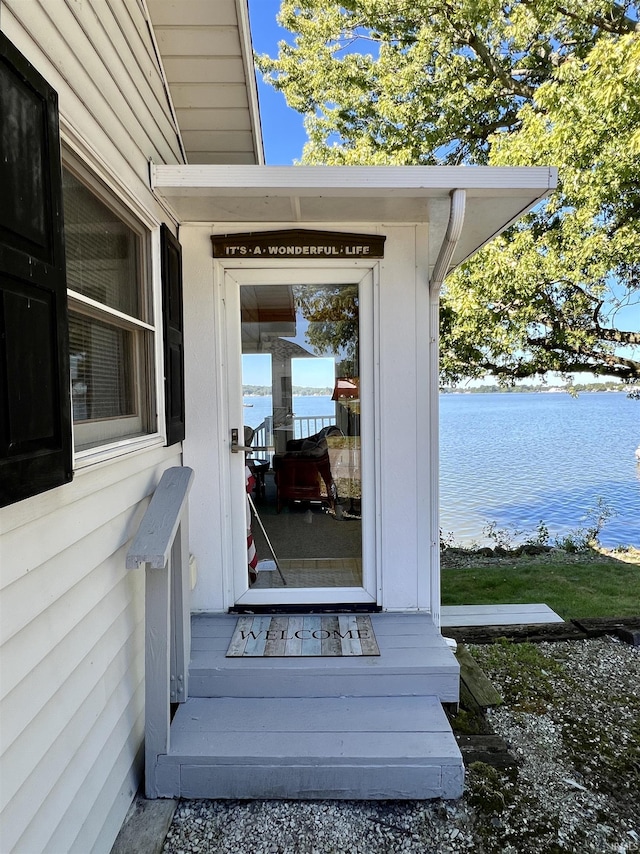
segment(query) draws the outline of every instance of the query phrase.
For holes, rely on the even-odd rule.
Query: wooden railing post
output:
[[[165,471],[156,489],[126,558],[126,568],[133,569],[145,564],[145,782],[147,798],[156,798],[158,793],[154,778],[157,756],[170,752],[170,702],[185,702],[188,695],[187,676],[190,643],[188,518],[187,500],[194,474],[189,467],[175,467]]]
[[[190,658],[191,631],[190,620],[190,578],[189,561],[188,510],[186,506],[173,544],[171,558],[172,573],[171,584],[172,607],[171,612],[171,635],[170,698],[171,702],[185,702],[188,696],[188,670]]]
[[[155,798],[158,794],[155,783],[155,767],[158,756],[167,754],[170,749],[170,637],[169,632],[171,604],[170,600],[169,567],[167,563],[162,569],[152,567],[147,562],[145,572],[145,618],[146,622],[145,645],[145,788],[147,798]]]

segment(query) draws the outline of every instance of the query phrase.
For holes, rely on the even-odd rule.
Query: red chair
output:
[[[277,512],[280,513],[284,501],[313,501],[327,503],[331,509],[335,509],[337,498],[337,490],[332,475],[327,440],[327,436],[341,436],[343,432],[333,425],[323,429],[313,436],[299,440],[291,440],[287,442],[286,453],[274,455],[273,462],[277,499]]]

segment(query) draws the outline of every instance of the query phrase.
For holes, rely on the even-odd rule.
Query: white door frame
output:
[[[355,262],[336,265],[325,262],[216,261],[220,302],[218,339],[223,345],[218,350],[221,355],[222,389],[226,389],[227,399],[222,409],[226,423],[223,434],[227,452],[221,478],[225,497],[228,501],[230,524],[228,542],[224,551],[224,589],[231,598],[225,607],[236,605],[276,605],[361,603],[366,604],[380,603],[381,592],[380,563],[379,475],[380,465],[377,437],[379,433],[379,378],[377,369],[379,348],[378,299],[379,271],[378,263]],[[248,585],[246,538],[246,499],[244,472],[244,454],[230,452],[231,428],[241,428],[243,422],[240,320],[240,285],[358,284],[360,288],[360,337],[362,436],[363,516],[363,587],[250,589]]]

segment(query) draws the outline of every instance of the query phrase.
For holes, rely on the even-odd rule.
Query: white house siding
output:
[[[428,227],[325,223],[277,223],[278,228],[296,227],[386,234],[385,257],[379,264],[379,283],[374,321],[377,351],[374,358],[378,374],[377,431],[378,485],[378,569],[381,574],[381,602],[385,610],[428,610],[431,604],[430,543],[438,534],[433,529],[430,447],[432,426],[429,389],[430,362],[428,272]],[[183,226],[180,231],[184,254],[185,303],[185,347],[187,412],[191,413],[183,460],[198,473],[190,498],[191,547],[198,560],[198,579],[193,600],[195,610],[223,611],[231,604],[225,566],[232,558],[228,543],[231,535],[228,494],[228,429],[225,380],[230,356],[225,345],[225,308],[221,294],[222,274],[216,278],[210,243],[211,233],[264,230],[264,224],[244,223],[240,226]]]
[[[62,129],[68,124],[109,167],[126,186],[142,194],[148,192],[148,160],[160,163],[182,163],[176,130],[171,118],[160,72],[147,26],[138,3],[117,0],[2,0],[0,25],[5,33],[58,92]]]
[[[137,787],[144,704],[143,574],[124,571],[126,549],[164,468],[180,462],[175,449],[159,447],[101,466],[97,472],[86,469],[76,475],[73,483],[2,510],[2,584],[1,595],[2,715],[2,802],[0,851],[5,852],[57,852],[107,850]],[[110,817],[112,826],[103,840],[103,823]],[[116,815],[108,816],[117,801]]]
[[[76,469],[74,482],[0,510],[0,665],[0,852],[24,854],[109,851],[140,780],[144,706],[143,572],[125,572],[126,547],[165,468],[181,463],[180,445],[164,449],[161,435],[144,447]],[[160,326],[158,228],[167,218],[148,188],[148,161],[180,163],[179,144],[141,4],[127,0],[8,0],[0,3],[0,28],[58,92],[63,138],[154,234],[153,277],[158,331]],[[157,383],[161,391],[162,367],[157,346]]]

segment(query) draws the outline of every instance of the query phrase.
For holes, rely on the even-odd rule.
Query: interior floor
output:
[[[274,554],[288,587],[357,587],[362,585],[362,530],[359,509],[348,499],[339,499],[335,511],[327,503],[289,501],[277,512],[275,483],[271,472],[265,475],[263,494],[252,496],[259,519],[252,518],[252,530],[258,558],[258,577],[251,587],[261,589],[285,586],[274,565]],[[265,537],[260,522],[266,531]]]
[[[302,559],[300,560],[279,560],[280,569],[288,587],[349,587],[361,585],[362,573],[361,561],[357,559]],[[258,580],[251,586],[255,589],[281,588],[285,585],[280,575],[275,568],[272,560],[267,560],[263,562],[269,569],[265,569],[258,563]]]

